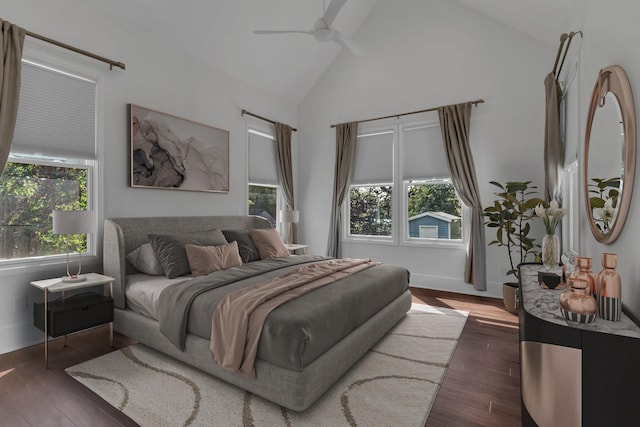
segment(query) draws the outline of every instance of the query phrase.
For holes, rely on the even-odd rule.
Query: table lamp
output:
[[[76,274],[70,274],[70,267],[69,244],[69,235],[78,234],[87,234],[93,232],[93,211],[82,210],[56,211],[53,211],[53,234],[62,235],[66,235],[66,276],[62,278],[62,282],[78,282],[86,280],[86,277],[80,276],[81,270],[81,259],[82,255],[79,251],[78,264],[78,270]]]
[[[286,224],[299,223],[299,211],[297,210],[285,209],[280,211],[280,222]],[[284,243],[290,244],[290,231],[288,227],[285,234],[287,241]]]

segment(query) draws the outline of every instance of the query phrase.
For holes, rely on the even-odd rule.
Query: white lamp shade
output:
[[[283,223],[298,223],[299,221],[299,211],[297,210],[291,210],[287,209],[285,210],[281,210],[280,213],[280,222]]]
[[[53,234],[87,234],[93,232],[93,224],[94,220],[93,211],[87,211],[83,210],[81,211],[75,210],[77,211],[53,211]]]

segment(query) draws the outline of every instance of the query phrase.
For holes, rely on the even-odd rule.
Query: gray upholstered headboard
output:
[[[217,229],[223,230],[240,229],[271,228],[271,223],[262,217],[254,216],[178,216],[176,217],[135,217],[106,219],[104,226],[103,249],[103,266],[104,274],[115,278],[113,289],[114,303],[116,307],[122,309],[126,308],[125,290],[127,274],[134,274],[137,270],[124,258],[127,254],[142,244],[148,242],[147,235],[155,233],[175,233]]]

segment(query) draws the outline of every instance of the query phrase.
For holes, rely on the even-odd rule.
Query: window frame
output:
[[[393,220],[395,214],[394,209],[395,203],[394,196],[395,192],[393,183],[383,182],[378,183],[358,184],[353,184],[349,186],[348,192],[345,198],[347,202],[345,206],[345,219],[344,224],[345,230],[343,236],[343,240],[358,242],[372,242],[384,244],[391,244],[395,243],[395,239],[394,230],[395,224]],[[390,186],[392,191],[391,202],[391,236],[377,235],[369,235],[351,234],[351,226],[350,222],[351,214],[351,208],[350,197],[351,189],[355,187],[380,187],[383,186]]]
[[[363,184],[350,184],[344,199],[342,207],[343,215],[343,228],[342,239],[344,242],[361,243],[368,243],[386,245],[397,245],[398,239],[397,223],[393,219],[397,217],[398,212],[397,207],[397,187],[394,182],[385,182],[382,180]],[[352,235],[350,226],[351,210],[350,193],[352,187],[377,187],[380,186],[390,186],[392,190],[391,205],[391,236],[363,235]],[[359,126],[357,138],[368,136],[374,136],[379,134],[388,133],[392,135],[392,181],[395,181],[397,170],[396,162],[397,160],[397,124],[387,124],[383,122],[378,124]]]
[[[247,196],[246,198],[247,202],[245,207],[247,216],[249,213],[249,186],[256,186],[270,188],[276,188],[276,215],[275,219],[276,223],[274,228],[276,228],[279,232],[280,228],[280,222],[279,213],[282,208],[283,203],[282,198],[281,189],[279,185],[258,183],[254,182],[248,182],[247,187]]]
[[[246,172],[245,201],[244,209],[246,215],[249,215],[249,186],[259,186],[272,188],[276,188],[276,215],[275,219],[276,223],[274,227],[279,233],[281,229],[280,220],[280,211],[284,205],[281,186],[278,184],[258,182],[250,179],[250,134],[253,133],[264,138],[269,139],[275,144],[275,128],[268,128],[261,123],[257,124],[252,121],[250,124],[248,120],[246,127]]]
[[[75,57],[56,54],[48,45],[44,45],[32,40],[25,40],[22,61],[30,63],[81,79],[88,80],[95,83],[95,159],[68,158],[61,156],[39,156],[10,151],[7,161],[15,161],[25,163],[33,163],[52,166],[84,166],[88,169],[87,182],[87,209],[94,211],[94,232],[87,234],[87,252],[82,253],[84,267],[90,268],[95,263],[100,261],[101,253],[101,235],[103,214],[102,209],[104,197],[104,174],[101,166],[104,156],[104,71],[78,61]],[[0,277],[11,273],[17,269],[64,265],[66,261],[66,254],[48,255],[0,260]]]
[[[55,167],[63,167],[83,169],[87,169],[87,210],[92,210],[94,214],[94,232],[87,234],[87,251],[81,253],[85,259],[88,257],[96,257],[98,254],[98,238],[96,237],[98,232],[98,213],[95,207],[95,193],[97,168],[95,160],[45,157],[25,155],[18,153],[10,153],[7,162],[30,164]],[[5,259],[0,259],[0,270],[7,268],[18,266],[38,265],[42,264],[66,262],[66,253],[50,255],[41,255],[28,257]],[[78,252],[70,252],[70,254],[78,254]]]
[[[427,182],[437,180],[451,180],[450,176],[429,177],[425,176],[418,179],[404,179],[403,160],[406,148],[404,144],[403,133],[404,129],[426,126],[441,126],[435,112],[423,114],[419,119],[414,118],[406,120],[399,119],[382,121],[376,125],[366,125],[359,127],[358,136],[372,134],[391,130],[393,134],[393,183],[373,183],[365,185],[371,186],[388,185],[392,186],[392,206],[391,210],[392,230],[391,237],[350,235],[350,189],[355,186],[361,186],[365,184],[351,184],[342,206],[343,214],[343,234],[342,241],[346,243],[361,243],[444,249],[466,250],[469,239],[468,226],[470,219],[470,211],[460,199],[462,211],[461,220],[463,226],[461,239],[454,240],[419,238],[409,238],[408,207],[408,184],[419,182]],[[402,221],[395,220],[402,217]]]
[[[466,243],[464,228],[465,221],[467,217],[465,206],[458,196],[461,206],[461,211],[462,234],[460,239],[449,239],[429,238],[413,237],[409,236],[410,226],[409,228],[408,199],[409,186],[414,185],[426,184],[447,185],[452,185],[450,177],[442,177],[436,178],[432,178],[405,180],[403,182],[403,214],[405,219],[404,224],[402,244],[408,246],[428,246],[452,248],[456,248],[465,247]],[[451,230],[449,230],[449,237],[451,234]]]

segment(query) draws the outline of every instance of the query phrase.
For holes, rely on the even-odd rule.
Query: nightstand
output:
[[[307,252],[308,245],[300,244],[285,244],[286,249],[292,254],[296,254],[298,250],[299,251],[302,251],[302,254],[306,254]]]
[[[34,325],[44,331],[44,352],[45,368],[48,368],[48,345],[49,337],[64,335],[65,347],[67,343],[67,334],[79,331],[104,324],[109,323],[109,333],[110,345],[113,346],[113,284],[114,278],[95,273],[90,273],[82,275],[86,280],[75,282],[63,282],[60,277],[56,278],[30,282],[32,285],[44,291],[44,303],[34,303]],[[92,293],[65,298],[65,292],[100,285],[109,285],[109,297]],[[62,293],[61,299],[49,302],[49,294],[58,292]],[[52,328],[49,324],[54,323]]]

